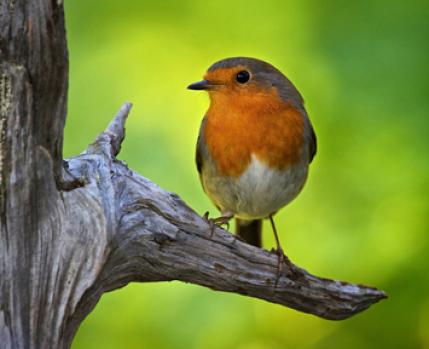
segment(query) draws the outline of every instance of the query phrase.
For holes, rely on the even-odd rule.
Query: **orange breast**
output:
[[[221,174],[227,176],[240,176],[246,169],[250,163],[252,154],[272,168],[283,169],[295,163],[300,160],[303,137],[304,120],[299,111],[290,105],[286,104],[276,96],[267,100],[266,94],[256,94],[252,93],[247,100],[241,95],[239,101],[229,98],[224,98],[220,95],[213,99],[207,114],[207,119],[204,132],[208,149]]]

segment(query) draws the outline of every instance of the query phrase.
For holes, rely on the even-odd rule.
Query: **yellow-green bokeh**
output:
[[[276,216],[282,241],[290,258],[313,273],[377,286],[387,291],[390,298],[350,320],[331,322],[262,301],[179,283],[132,284],[123,289],[105,295],[80,328],[72,348],[230,349],[339,348],[429,348],[429,68],[429,3],[424,1],[261,1],[206,1],[76,0],[65,2],[70,54],[70,82],[69,109],[65,135],[65,156],[80,153],[107,124],[123,101],[132,101],[134,106],[127,125],[127,134],[120,157],[132,168],[170,191],[174,191],[199,212],[215,211],[201,189],[194,164],[194,147],[200,122],[208,103],[207,95],[185,90],[187,84],[200,79],[207,67],[215,61],[230,56],[253,56],[269,61],[285,73],[302,92],[319,140],[319,151],[312,165],[309,181],[301,195]],[[273,245],[271,230],[265,225],[264,243],[268,247]]]

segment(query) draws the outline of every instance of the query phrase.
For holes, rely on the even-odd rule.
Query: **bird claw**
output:
[[[277,270],[275,282],[274,287],[277,287],[279,280],[283,272],[284,268],[284,263],[286,262],[290,263],[290,262],[287,256],[285,256],[283,249],[279,246],[278,248],[273,251],[277,256],[278,257]]]
[[[280,248],[274,249],[274,247],[271,251],[271,252],[276,254],[278,258],[276,277],[274,285],[275,289],[278,285],[278,283],[285,269],[284,270],[284,265],[287,265],[289,268],[288,273],[286,276],[292,280],[296,281],[301,280],[302,280],[303,274],[290,260],[284,253],[282,249]]]
[[[229,222],[233,216],[229,214],[222,215],[218,217],[213,218],[209,218],[209,213],[208,211],[204,213],[203,217],[204,221],[205,219],[209,225],[210,229],[210,239],[213,236],[216,226],[221,227],[225,224],[228,231],[230,226]]]

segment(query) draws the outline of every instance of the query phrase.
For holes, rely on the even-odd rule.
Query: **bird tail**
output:
[[[261,235],[262,229],[262,220],[258,219],[259,220],[252,220],[250,221],[246,220],[236,219],[236,234],[245,241],[250,244],[258,247],[262,247]]]

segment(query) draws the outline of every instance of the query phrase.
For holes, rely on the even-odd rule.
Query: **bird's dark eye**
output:
[[[238,72],[236,76],[236,81],[241,84],[243,84],[249,81],[250,77],[250,75],[248,71],[243,70],[243,71]]]

